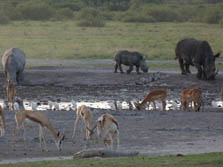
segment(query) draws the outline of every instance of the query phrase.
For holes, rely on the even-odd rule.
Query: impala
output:
[[[166,100],[167,92],[164,90],[154,90],[152,91],[144,98],[142,102],[137,105],[136,107],[138,110],[142,110],[141,109],[144,104],[147,104],[148,108],[149,108],[151,102],[153,103],[154,107],[155,111],[156,110],[156,106],[155,101],[160,101],[162,102],[163,110],[164,111],[165,111],[166,105]]]

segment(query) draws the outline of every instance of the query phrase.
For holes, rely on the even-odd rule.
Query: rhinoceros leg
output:
[[[183,59],[179,58],[178,60],[180,65],[181,70],[181,74],[184,75],[186,75],[186,72],[184,68],[184,63]]]
[[[197,67],[198,72],[197,73],[197,77],[198,79],[202,79],[203,73],[202,67],[200,65],[196,64],[195,65],[196,69]]]
[[[140,74],[139,70],[139,66],[136,66],[136,70],[137,74]]]
[[[115,73],[117,73],[118,66],[117,62],[115,65],[114,72]]]
[[[190,74],[191,74],[191,72],[189,68],[190,65],[189,64],[185,64],[186,72]]]
[[[123,71],[121,65],[122,64],[118,64],[118,66],[121,74],[122,72],[123,74]]]
[[[127,74],[131,73],[131,72],[133,69],[133,65],[130,65],[129,69],[127,70]]]

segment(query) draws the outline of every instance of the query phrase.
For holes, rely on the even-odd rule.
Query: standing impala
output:
[[[202,100],[201,93],[202,93],[200,88],[190,88],[192,89],[187,89],[183,91],[182,90],[181,97],[181,109],[182,107],[184,111],[187,111],[189,103],[194,103],[194,111],[197,112],[199,111],[202,104]]]
[[[5,115],[4,110],[0,105],[0,114],[2,122],[1,121],[0,132],[0,136],[4,136],[5,132],[6,125],[5,122]]]
[[[109,146],[110,146],[111,150],[112,148],[113,150],[114,140],[116,136],[117,144],[117,150],[119,147],[119,124],[118,122],[112,115],[108,114],[102,114],[98,119],[95,126],[94,125],[93,129],[88,129],[90,132],[91,137],[94,133],[94,129],[98,128],[97,129],[97,140],[98,140],[104,144],[104,145]]]
[[[154,106],[155,111],[156,110],[156,106],[155,101],[159,101],[158,100],[162,102],[163,107],[163,111],[165,111],[166,105],[166,100],[167,92],[164,90],[156,90],[152,91],[144,98],[142,102],[138,104],[136,108],[139,110],[141,110],[141,107],[145,104],[147,104],[148,108],[149,108],[151,102],[153,102]]]
[[[85,106],[86,105],[83,105],[79,106],[76,112],[76,119],[74,123],[73,133],[72,136],[72,140],[74,137],[77,125],[79,118],[80,116],[84,122],[86,131],[86,139],[90,139],[90,133],[88,129],[91,129],[92,113],[89,107]]]
[[[44,151],[43,147],[41,146],[43,145],[42,141],[44,142],[45,150],[46,151],[48,151],[45,140],[44,132],[44,128],[47,128],[50,132],[53,137],[54,140],[58,150],[61,151],[62,145],[62,141],[64,140],[65,136],[63,133],[61,135],[60,132],[56,133],[56,131],[49,120],[46,115],[41,112],[24,110],[20,110],[15,113],[16,128],[14,132],[14,137],[16,137],[16,132],[21,128],[23,128],[24,132],[23,135],[25,146],[26,144],[26,149],[29,150],[29,147],[26,141],[24,122],[26,118],[27,119],[31,121],[39,124],[39,137],[41,150]],[[15,151],[15,140],[14,142],[13,148]]]

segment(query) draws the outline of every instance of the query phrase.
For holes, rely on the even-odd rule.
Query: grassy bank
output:
[[[104,27],[100,28],[85,28],[77,27],[75,21],[52,22],[48,21],[44,22],[36,21],[21,21],[17,22],[13,22],[8,25],[0,26],[0,53],[3,53],[8,47],[17,47],[22,49],[27,53],[27,58],[38,59],[102,59],[113,58],[116,52],[123,49],[138,51],[144,54],[149,60],[169,60],[174,59],[175,55],[174,51],[177,41],[185,37],[194,37],[203,40],[209,41],[212,47],[214,52],[220,51],[222,50],[223,36],[223,30],[221,26],[217,25],[198,23],[132,23],[110,22]]]
[[[174,167],[222,167],[223,165],[223,158],[222,160],[223,153],[209,153],[207,154],[194,155],[178,156],[172,156],[150,157],[136,157],[108,159],[79,159],[75,160],[55,161],[47,161],[28,163],[22,163],[10,164],[6,165],[6,164],[0,166],[9,167],[42,167],[40,166],[49,167],[77,167],[75,166],[82,167],[90,167],[94,166],[95,167],[99,166],[114,167],[116,166],[123,167]]]

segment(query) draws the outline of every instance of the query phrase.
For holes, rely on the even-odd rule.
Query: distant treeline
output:
[[[81,20],[87,23],[87,22],[93,18],[96,22],[111,20],[127,22],[183,22],[188,21],[195,22],[203,22],[217,24],[223,24],[223,0],[0,0],[0,24],[6,24],[13,20],[57,20],[72,19]],[[104,24],[99,23],[102,27]],[[97,25],[97,23],[92,25]]]

